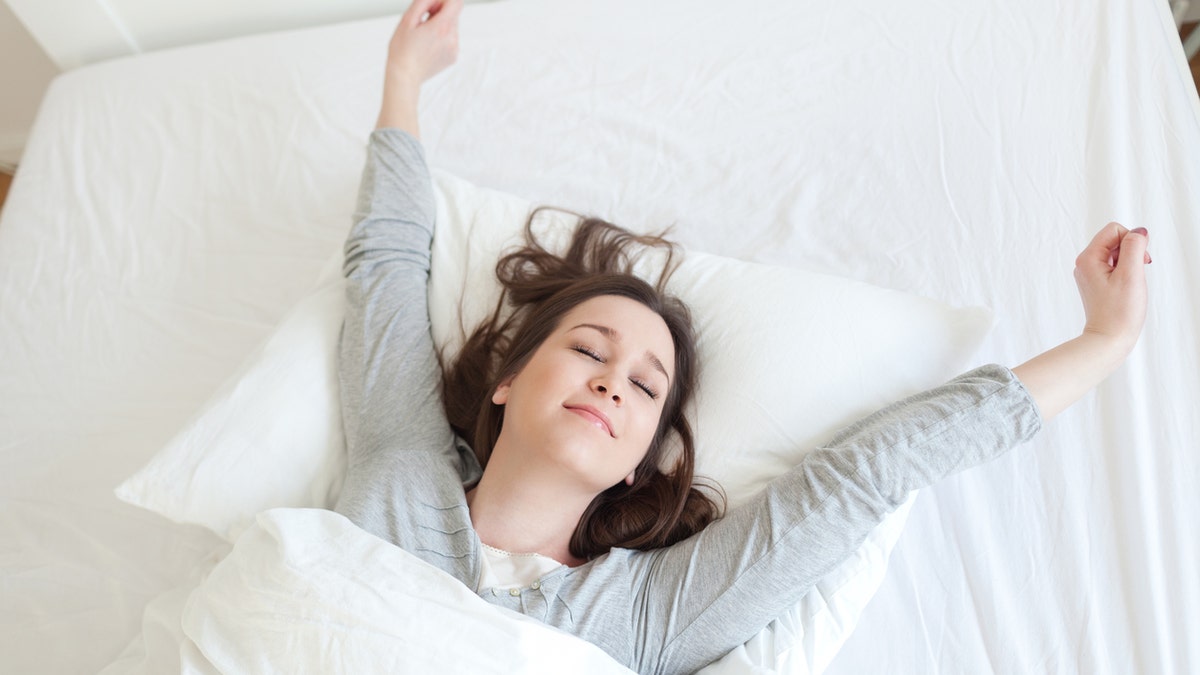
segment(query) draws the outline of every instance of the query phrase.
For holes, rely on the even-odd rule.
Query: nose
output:
[[[593,381],[593,390],[605,396],[611,396],[612,400],[618,405],[620,405],[622,401],[620,394],[615,391],[611,391],[609,386],[602,382],[602,381],[598,379]]]

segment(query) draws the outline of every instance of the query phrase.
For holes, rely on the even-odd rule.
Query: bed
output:
[[[1199,279],[1188,262],[1200,254],[1200,106],[1166,2],[855,3],[851,5],[504,0],[463,9],[459,63],[425,85],[421,111],[422,140],[442,188],[467,186],[592,213],[642,229],[670,224],[686,249],[935,301],[949,312],[991,310],[987,324],[954,343],[953,362],[1015,364],[1074,335],[1083,323],[1070,265],[1094,232],[1110,219],[1151,231],[1150,309],[1143,337],[1123,367],[1026,445],[916,494],[868,565],[878,574],[832,633],[800,640],[784,625],[712,667],[712,672],[1193,672],[1200,668],[1200,461]],[[224,671],[213,647],[187,638],[179,619],[197,587],[238,550],[296,535],[335,543],[334,523],[297,523],[286,509],[229,535],[128,504],[113,492],[155,458],[248,368],[306,301],[330,288],[329,266],[348,228],[394,16],[164,51],[80,68],[58,77],[47,93],[0,221],[0,659],[6,672],[153,672],[164,665],[196,672]],[[429,637],[480,626],[482,646],[522,653],[525,662],[460,654],[450,668],[612,671],[603,654],[525,624],[486,634],[494,617],[454,615],[470,598],[424,598]],[[327,669],[359,670],[349,656],[326,644]],[[263,672],[284,668],[261,654],[242,655]],[[298,612],[330,598],[286,597]],[[393,554],[356,539],[367,557]],[[234,488],[208,498],[236,499]]]

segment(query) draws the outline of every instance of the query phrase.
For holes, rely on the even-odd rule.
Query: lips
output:
[[[603,412],[591,406],[583,405],[564,405],[568,410],[582,417],[607,432],[610,436],[615,438],[610,420]]]

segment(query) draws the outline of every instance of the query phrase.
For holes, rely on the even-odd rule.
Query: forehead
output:
[[[597,325],[613,330],[616,343],[639,351],[648,350],[658,357],[669,370],[673,370],[674,344],[667,326],[661,316],[638,301],[626,297],[605,295],[588,299],[570,310],[563,318],[558,330],[565,332],[581,324]]]

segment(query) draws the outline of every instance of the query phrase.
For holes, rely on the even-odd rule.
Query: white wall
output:
[[[401,13],[409,2],[395,0],[207,0],[203,2],[185,2],[181,0],[5,0],[56,65],[65,70],[108,58],[230,37]]]

